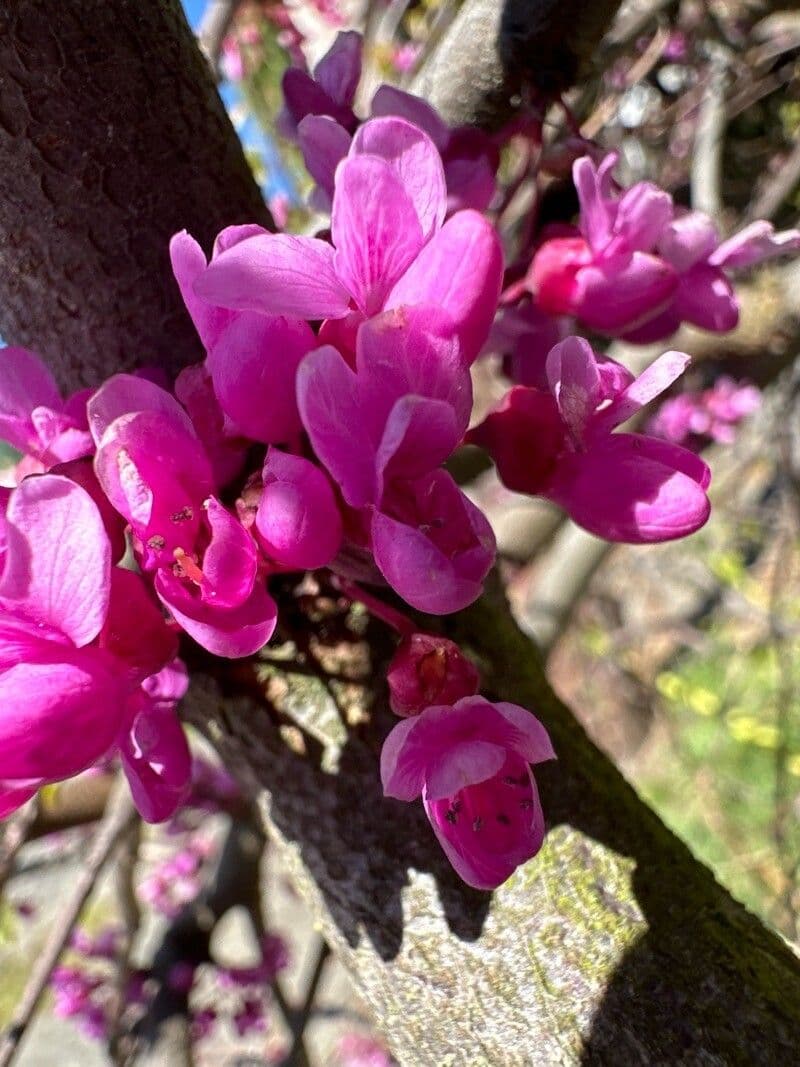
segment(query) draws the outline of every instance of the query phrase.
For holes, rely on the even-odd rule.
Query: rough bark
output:
[[[637,797],[548,688],[538,656],[513,623],[500,590],[493,586],[480,603],[446,624],[480,662],[489,694],[534,708],[550,728],[561,760],[539,776],[552,831],[541,854],[493,896],[468,890],[454,876],[435,844],[419,807],[382,800],[376,769],[380,743],[390,725],[379,680],[347,692],[361,725],[345,727],[321,682],[287,690],[305,726],[303,755],[256,694],[256,677],[248,664],[198,670],[190,711],[258,801],[267,831],[281,845],[327,936],[351,970],[401,1061],[410,1065],[603,1063],[768,1064],[794,1061],[800,1029],[800,965],[788,947],[729,897]],[[153,291],[153,249],[181,224],[194,227],[206,240],[221,223],[243,219],[252,193],[232,131],[218,114],[209,79],[175,3],[110,0],[81,4],[82,34],[74,5],[20,2],[5,19],[0,51],[3,224],[15,250],[0,272],[0,300],[7,339],[44,349],[64,379],[91,381],[141,357],[179,364],[188,349],[164,345],[162,329],[171,318],[141,296],[140,287]],[[54,76],[35,89],[36,44],[27,37],[35,27]],[[379,679],[388,644],[373,625],[371,679]],[[97,112],[110,120],[104,93],[113,92],[118,105],[106,143],[99,134]],[[157,78],[143,58],[152,47],[161,57]],[[89,310],[76,302],[76,286],[88,290]],[[28,98],[46,120],[28,121]],[[6,166],[13,147],[28,164]],[[67,86],[73,107],[52,100]],[[144,93],[139,110],[125,102],[135,92]],[[52,317],[60,299],[76,310]],[[175,35],[155,45],[146,32]],[[18,92],[24,122],[9,103]],[[119,85],[107,69],[113,53]],[[299,609],[285,599],[284,618]],[[187,201],[199,218],[185,218]],[[48,25],[38,22],[47,5]]]
[[[347,702],[371,707],[369,724],[345,730],[329,695],[301,684],[306,754],[286,745],[268,707],[248,694],[239,668],[210,680],[198,674],[192,718],[206,731],[250,793],[257,795],[265,824],[287,855],[290,869],[334,950],[346,964],[400,1062],[414,1067],[579,1064],[773,1064],[794,1055],[800,1033],[800,960],[784,943],[730,897],[642,802],[549,689],[538,654],[514,624],[499,586],[492,585],[480,603],[447,623],[447,632],[461,641],[481,666],[488,694],[536,709],[552,733],[560,761],[537,772],[551,829],[542,852],[492,896],[469,890],[455,877],[434,841],[420,808],[382,799],[376,757],[392,718],[372,685]],[[370,675],[380,679],[382,666],[377,650]],[[300,704],[296,693],[286,707]]]
[[[442,41],[415,81],[414,91],[427,97],[450,124],[477,124],[494,130],[509,121],[522,104],[532,100],[548,101],[560,95],[588,71],[597,45],[620,5],[622,0],[466,0]]]
[[[170,273],[166,242],[173,233],[186,227],[208,250],[215,234],[225,225],[249,220],[268,224],[269,217],[215,88],[208,66],[197,49],[179,5],[168,0],[17,0],[0,8],[0,334],[8,340],[35,348],[50,361],[65,385],[94,385],[111,368],[152,363],[173,371],[202,356]]]

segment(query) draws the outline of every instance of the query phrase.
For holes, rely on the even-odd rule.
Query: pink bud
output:
[[[445,638],[422,633],[415,633],[404,639],[399,646],[388,669],[391,708],[399,717],[415,715],[432,705],[445,705],[454,703],[463,697],[476,694],[479,687],[479,674],[476,668],[463,654],[455,643]]]

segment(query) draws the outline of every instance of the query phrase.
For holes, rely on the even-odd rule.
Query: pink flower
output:
[[[588,156],[575,161],[573,175],[581,207],[580,234],[546,240],[534,257],[529,277],[529,283],[540,308],[551,315],[574,315],[591,328],[612,335],[632,329],[666,309],[678,285],[678,276],[673,267],[653,252],[662,230],[672,218],[673,206],[669,195],[650,183],[640,183],[630,188],[617,200],[613,194],[611,173],[617,161],[617,154],[611,154],[597,167]]]
[[[652,437],[612,431],[666,389],[681,374],[689,359],[681,353],[665,353],[635,381],[626,369],[610,360],[599,361],[585,340],[572,336],[553,348],[546,363],[549,391],[520,387],[513,388],[495,411],[468,435],[469,440],[486,448],[494,458],[502,482],[512,490],[543,496],[562,506],[576,523],[607,540],[637,543],[667,540],[688,535],[704,524],[710,511],[705,491],[711,476],[707,466],[691,452]]]
[[[331,485],[321,470],[303,457],[286,454],[273,448],[269,450],[263,469],[263,490],[255,517],[255,531],[258,542],[268,558],[289,569],[314,569],[331,563],[341,546],[343,533],[341,516]]]
[[[87,493],[68,479],[53,474],[27,480],[11,494],[7,514],[7,554],[0,584],[0,810],[4,815],[32,795],[41,783],[69,778],[90,766],[118,743],[123,744],[136,708],[141,685],[173,658],[177,644],[138,575],[111,568],[111,551],[99,512]],[[149,801],[146,789],[136,800]]]
[[[351,108],[361,75],[362,55],[362,38],[355,30],[338,34],[332,47],[318,63],[312,76],[297,68],[288,68],[283,77],[284,110],[279,117],[279,128],[286,137],[296,133],[297,127],[306,115],[324,115],[333,119],[351,133],[359,122]]]
[[[258,553],[252,537],[212,494],[215,488],[211,465],[185,411],[169,394],[150,383],[125,375],[116,375],[97,392],[89,405],[90,425],[97,444],[96,469],[98,478],[110,501],[131,526],[137,557],[144,571],[154,573],[154,590],[181,627],[201,645],[219,656],[236,657],[251,654],[263,646],[274,631],[277,608],[258,577]]]
[[[464,697],[476,694],[479,687],[479,675],[477,669],[463,654],[455,643],[445,638],[423,633],[414,633],[405,638],[398,647],[389,666],[387,674],[391,708],[397,715],[406,716],[417,714],[432,705],[451,704]]]
[[[86,421],[86,403],[89,391],[80,391],[64,401],[52,376],[37,355],[24,348],[10,347],[0,350],[0,439],[7,442],[24,455],[15,479],[19,481],[27,474],[44,472],[59,463],[91,455],[92,443]]]
[[[235,1013],[232,1020],[237,1034],[241,1037],[249,1033],[264,1033],[267,1029],[267,1020],[262,1002],[254,998],[246,998],[240,1007]]]
[[[447,205],[443,169],[438,153],[428,136],[403,119],[389,118],[367,121],[355,135],[347,157],[337,166],[331,225],[332,245],[317,238],[261,234],[244,239],[217,255],[194,284],[195,294],[216,308],[317,320],[363,319],[403,305],[436,305],[448,319],[451,331],[458,338],[467,359],[473,360],[484,343],[496,309],[502,274],[502,253],[496,233],[488,221],[473,211],[458,212],[444,223]]]
[[[373,1037],[353,1032],[343,1035],[340,1040],[337,1047],[337,1059],[341,1067],[392,1067],[394,1062],[386,1049],[378,1040]]]
[[[407,119],[430,137],[440,154],[444,170],[448,201],[448,213],[464,209],[487,210],[496,193],[496,174],[500,159],[499,150],[494,140],[481,130],[466,126],[452,128],[447,125],[432,106],[420,98],[389,85],[381,85],[372,99],[371,110],[372,117],[395,116]]]
[[[669,399],[663,403],[648,426],[648,433],[666,440],[692,448],[699,448],[705,438],[724,444],[731,444],[735,438],[736,427],[744,418],[758,409],[761,403],[761,393],[754,385],[740,385],[728,377],[721,377],[707,390],[697,393],[683,393]]]
[[[303,420],[316,454],[328,470],[350,508],[360,511],[359,522],[367,532],[364,539],[385,579],[414,607],[437,614],[458,610],[476,598],[494,557],[494,540],[486,518],[468,500],[446,472],[437,469],[459,443],[467,427],[472,400],[469,370],[458,343],[450,334],[447,318],[432,308],[409,308],[382,315],[363,324],[358,331],[355,371],[331,345],[309,354],[298,374],[298,401]]]
[[[640,182],[617,195],[611,175],[618,157],[612,152],[598,166],[587,156],[575,161],[573,175],[580,203],[580,230],[544,241],[534,258],[527,282],[541,310],[552,315],[573,315],[594,330],[644,344],[670,336],[683,321],[717,333],[732,330],[738,322],[739,304],[725,271],[746,267],[800,248],[800,230],[775,233],[770,222],[755,222],[722,244],[715,226],[708,216],[676,208],[670,196],[649,182]]]
[[[491,703],[479,696],[469,696],[450,706],[434,706],[396,725],[385,742],[381,756],[381,774],[385,795],[408,802],[421,795],[429,821],[452,866],[466,883],[478,889],[494,889],[541,849],[545,828],[537,787],[529,765],[556,758],[545,728],[531,713],[511,703]]]
[[[215,429],[213,439],[203,435],[204,444],[212,444],[216,453],[233,437],[245,437],[266,443],[279,443],[291,440],[301,428],[294,394],[296,374],[301,359],[316,345],[315,336],[307,324],[297,317],[232,310],[207,304],[195,295],[194,288],[206,271],[206,259],[198,244],[183,230],[173,237],[170,244],[173,270],[187,308],[208,354],[206,365],[224,422]],[[225,228],[218,236],[212,254],[212,265],[239,246],[267,238],[281,240],[256,225]],[[185,370],[179,379],[178,395],[192,401],[192,418],[200,417],[199,429],[207,430],[215,417],[211,401],[202,394],[202,382],[193,379],[188,383]]]

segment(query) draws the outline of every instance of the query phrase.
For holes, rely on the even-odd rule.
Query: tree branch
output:
[[[102,869],[113,849],[138,817],[132,803],[126,782],[120,777],[105,815],[93,840],[84,865],[63,908],[57,916],[51,934],[36,961],[24,992],[0,1045],[0,1067],[9,1067],[45,990],[51,974],[67,944],[74,927]]]

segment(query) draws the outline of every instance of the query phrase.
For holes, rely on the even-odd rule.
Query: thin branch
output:
[[[727,60],[720,50],[716,50],[712,56],[708,78],[698,117],[691,170],[691,188],[692,208],[718,218],[723,208],[721,193],[722,159],[726,121],[725,95],[727,75]]]
[[[231,908],[239,904],[251,907],[258,883],[259,864],[264,838],[250,823],[234,822],[228,832],[212,883],[198,899],[185,907],[167,930],[153,962],[152,975],[159,982],[156,994],[145,1017],[136,1027],[137,1046],[135,1062],[142,1067],[184,1067],[190,1067],[192,1060],[189,1027],[189,991],[173,988],[169,981],[170,972],[176,963],[188,963],[196,966],[208,960],[211,934],[216,922]]]
[[[202,17],[197,34],[198,45],[208,61],[215,78],[220,81],[220,60],[223,42],[233,19],[237,5],[237,0],[209,0],[208,4]]]
[[[120,779],[115,788],[105,815],[95,835],[84,865],[65,905],[57,918],[48,940],[35,964],[22,997],[0,1045],[0,1067],[7,1067],[11,1064],[49,981],[50,976],[67,944],[73,929],[104,865],[122,836],[128,831],[137,815],[124,780]]]
[[[122,941],[118,949],[115,978],[116,995],[109,1037],[109,1053],[112,1061],[120,1067],[124,1067],[130,1053],[130,1041],[123,1032],[122,1021],[126,1005],[126,993],[131,973],[130,959],[134,940],[141,921],[141,912],[134,888],[134,877],[141,839],[142,822],[137,820],[120,846],[115,872],[117,898],[124,930]]]
[[[798,140],[788,158],[747,209],[746,220],[751,221],[755,219],[773,219],[779,210],[800,182],[800,140]]]
[[[9,820],[4,829],[4,834],[0,846],[0,893],[13,868],[15,859],[21,847],[29,837],[36,819],[39,805],[38,798],[34,798],[29,802]]]
[[[321,979],[328,959],[331,953],[328,945],[323,937],[318,936],[315,948],[315,957],[302,1007],[291,1013],[287,1020],[291,1028],[293,1036],[292,1046],[288,1055],[288,1062],[303,1067],[309,1062],[303,1039],[306,1027],[314,1012],[314,1004]]]

